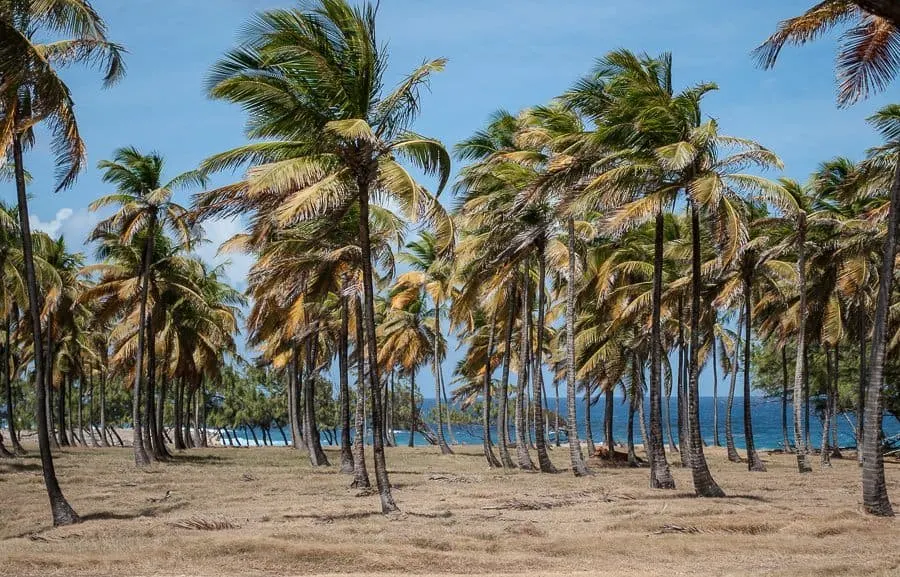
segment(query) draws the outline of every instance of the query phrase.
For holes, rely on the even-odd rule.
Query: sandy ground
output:
[[[476,447],[458,448],[455,456],[440,456],[432,447],[387,449],[391,478],[402,514],[379,515],[378,497],[348,488],[348,478],[332,467],[313,470],[303,456],[291,448],[190,450],[170,464],[156,465],[144,473],[134,469],[129,449],[73,449],[58,454],[57,469],[64,491],[85,522],[71,527],[52,529],[36,456],[0,462],[0,575],[305,575],[309,574],[408,575],[448,574],[619,575],[777,575],[900,575],[900,521],[869,518],[861,514],[859,470],[853,459],[835,461],[833,469],[800,476],[792,456],[764,455],[769,473],[748,473],[743,465],[727,463],[723,450],[708,450],[712,472],[730,497],[722,499],[693,498],[689,470],[674,468],[679,490],[664,492],[647,489],[647,469],[607,468],[592,459],[596,475],[578,480],[567,472],[551,475],[487,469]],[[900,463],[888,463],[889,486],[894,502],[900,502]],[[564,468],[568,451],[554,448],[552,459]],[[333,463],[339,455],[328,450]]]

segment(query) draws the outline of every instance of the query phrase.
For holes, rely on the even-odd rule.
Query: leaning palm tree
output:
[[[374,301],[374,279],[369,228],[370,197],[390,198],[412,218],[433,222],[443,249],[449,244],[450,222],[437,201],[399,163],[400,158],[439,177],[439,193],[451,173],[449,155],[438,141],[408,131],[420,107],[419,93],[431,74],[444,68],[444,59],[430,60],[413,72],[390,93],[381,92],[389,55],[375,39],[376,8],[368,3],[353,7],[345,0],[308,0],[292,10],[272,10],[258,15],[248,27],[243,44],[214,67],[209,84],[211,96],[243,105],[250,115],[248,137],[260,141],[214,156],[203,163],[207,170],[218,170],[248,163],[253,165],[243,181],[203,194],[197,201],[200,215],[252,213],[256,233],[313,216],[338,216],[355,204],[359,204],[359,234],[363,268],[363,325],[365,336],[367,377],[373,405],[373,427],[381,429],[382,409],[379,388]],[[383,512],[397,511],[389,485],[382,440],[377,434],[374,439],[376,474]]]
[[[55,475],[46,420],[43,383],[45,371],[40,318],[41,303],[36,281],[23,159],[25,146],[34,138],[33,127],[41,122],[49,127],[54,149],[57,153],[58,190],[68,189],[84,166],[85,148],[78,129],[71,92],[57,73],[58,68],[75,63],[95,63],[105,72],[104,84],[110,85],[123,75],[122,49],[107,40],[105,23],[86,0],[50,0],[41,2],[13,0],[1,0],[0,5],[0,89],[0,151],[5,155],[11,150],[14,167],[28,304],[34,349],[35,408],[44,483],[49,497],[54,525],[66,525],[78,522],[79,518],[63,496]],[[70,35],[74,36],[38,45],[38,38]]]
[[[116,192],[104,196],[91,203],[90,208],[94,211],[110,206],[119,206],[114,214],[99,223],[92,235],[92,239],[113,233],[117,234],[122,242],[127,243],[138,237],[143,243],[140,270],[140,310],[138,314],[137,346],[135,350],[136,369],[134,374],[133,401],[134,459],[138,467],[148,466],[150,460],[142,439],[141,396],[142,367],[149,327],[147,310],[153,262],[154,244],[160,231],[170,229],[178,235],[182,242],[189,243],[193,234],[185,218],[186,210],[172,200],[173,193],[180,188],[196,185],[202,186],[205,182],[204,176],[196,171],[185,172],[168,181],[163,180],[164,159],[157,153],[143,154],[134,147],[117,149],[113,161],[101,161],[97,167],[103,171],[103,181],[116,186]]]

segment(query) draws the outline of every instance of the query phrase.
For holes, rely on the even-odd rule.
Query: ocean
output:
[[[783,447],[781,403],[779,398],[751,397],[751,410],[753,418],[754,438],[757,449],[778,449]],[[840,447],[855,447],[855,412],[837,415],[838,439]],[[625,443],[627,439],[627,427],[628,407],[623,398],[616,398],[613,413],[614,437],[617,443]],[[700,397],[701,431],[707,445],[714,444],[713,417],[713,397]],[[480,423],[468,425],[453,425],[453,436],[457,443],[481,445],[482,433]],[[735,398],[732,414],[733,430],[736,447],[745,448],[742,398]],[[594,441],[600,443],[603,439],[604,403],[602,398],[591,410],[591,424]],[[822,425],[820,416],[816,411],[815,404],[810,405],[810,442],[815,448],[821,445]],[[725,442],[725,428],[726,398],[718,398],[719,414],[718,425],[720,441],[723,446]],[[900,435],[900,421],[893,416],[885,414],[884,427],[886,437]],[[584,400],[579,398],[577,404],[577,418],[579,437],[584,439]],[[424,399],[419,413],[427,416],[436,404],[434,399]],[[402,447],[408,443],[409,431],[394,431],[397,441]],[[674,396],[671,401],[672,413],[671,417],[672,429],[676,431],[677,416],[676,412],[677,400]],[[789,434],[793,440],[792,404],[788,406],[788,420]],[[275,445],[283,444],[280,433],[276,427],[271,431]],[[414,440],[417,445],[427,445],[427,439],[417,432]],[[639,423],[635,422],[635,443],[642,444]],[[238,436],[244,443],[249,435],[252,446],[252,436],[238,429]],[[550,411],[555,410],[557,398],[549,397],[548,404]],[[561,415],[565,416],[565,398],[559,398]],[[649,399],[645,404],[645,417],[649,419]],[[444,429],[447,440],[452,442],[446,424]],[[491,437],[496,441],[496,429],[492,428]],[[328,438],[323,434],[322,441],[327,445]],[[514,423],[510,422],[511,437]],[[286,433],[290,438],[290,430],[286,427]]]

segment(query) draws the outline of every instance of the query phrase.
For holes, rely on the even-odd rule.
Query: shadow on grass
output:
[[[4,468],[9,469],[10,472],[39,472],[43,469],[38,459],[30,459],[26,458],[11,458],[0,461],[0,468]]]
[[[382,515],[382,513],[374,511],[366,511],[364,512],[351,512],[331,515],[329,514],[307,514],[303,513],[293,514],[289,513],[281,516],[286,519],[310,519],[325,523],[330,523],[336,521],[347,521],[358,520]]]
[[[217,455],[201,455],[185,453],[177,453],[172,456],[169,462],[173,464],[182,463],[211,464],[209,463],[220,464],[225,464],[234,462],[234,460],[230,458]]]
[[[665,490],[660,490],[660,492],[649,496],[641,497],[636,499],[637,501],[646,500],[691,499],[703,500],[707,497],[698,497],[695,493],[681,492],[665,492]],[[741,494],[729,494],[723,497],[709,498],[712,499],[740,500],[746,500],[764,503],[771,503],[771,500],[757,495]]]

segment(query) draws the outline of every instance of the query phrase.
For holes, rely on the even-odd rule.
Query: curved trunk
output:
[[[534,395],[534,411],[535,441],[540,471],[548,473],[553,473],[557,472],[549,458],[546,445],[545,424],[543,406],[543,348],[545,329],[545,300],[546,262],[544,246],[540,244],[538,252],[538,290],[536,338],[532,371],[532,383]]]
[[[483,399],[482,414],[483,453],[488,463],[489,467],[501,467],[501,464],[493,452],[490,431],[491,393],[491,386],[492,366],[491,361],[493,353],[495,326],[495,315],[492,315],[487,328],[488,332],[488,337],[485,366],[482,387],[482,397]]]
[[[792,448],[790,442],[788,430],[788,368],[786,347],[782,346],[781,350],[782,362],[783,383],[782,392],[782,427],[784,451],[786,453],[792,452]]]
[[[744,350],[743,381],[743,410],[745,437],[748,466],[748,470],[756,472],[765,472],[766,468],[757,453],[753,436],[751,406],[750,402],[751,384],[750,372],[751,366],[751,342],[752,320],[752,284],[750,276],[746,275],[744,279],[744,314],[745,318],[744,329],[744,341],[743,346]]]
[[[352,474],[354,470],[354,457],[352,452],[350,427],[349,372],[348,360],[349,316],[347,297],[341,295],[341,327],[339,336],[338,351],[340,390],[341,447],[341,462],[340,469],[342,473]]]
[[[704,454],[700,428],[699,395],[699,347],[701,271],[700,229],[700,219],[697,206],[691,202],[692,254],[692,298],[690,327],[689,376],[687,395],[687,421],[689,437],[689,450],[693,482],[696,494],[702,497],[724,497],[724,492],[717,484],[710,473]]]
[[[576,402],[576,355],[575,332],[575,279],[576,275],[575,262],[575,233],[574,218],[570,217],[568,221],[568,279],[566,291],[566,381],[568,433],[568,444],[573,473],[576,476],[582,476],[589,473],[581,448],[578,436]],[[559,406],[559,397],[557,388],[557,427],[556,439],[559,444],[559,428],[558,424]]]
[[[509,309],[504,336],[504,352],[500,388],[500,402],[498,416],[498,437],[500,460],[503,468],[511,468],[515,467],[509,452],[508,441],[508,388],[510,371],[513,324],[515,320],[515,308],[516,292],[514,286],[509,295]]]
[[[893,510],[887,493],[882,452],[882,437],[883,401],[882,392],[888,318],[896,252],[896,237],[900,214],[900,159],[898,159],[894,174],[887,226],[887,233],[885,237],[871,342],[871,352],[869,374],[865,399],[865,409],[862,453],[863,457],[863,496],[864,508],[868,513],[879,516],[893,516]]]
[[[437,441],[443,455],[454,453],[448,445],[444,436],[443,407],[441,396],[442,368],[440,355],[439,354],[438,340],[440,333],[440,302],[436,300],[434,304],[435,310],[434,316],[435,328],[433,338],[433,365],[435,385],[435,396],[437,404],[438,423],[437,424]]]
[[[20,231],[22,236],[23,256],[34,352],[33,356],[35,391],[35,416],[43,479],[50,503],[54,526],[73,524],[80,520],[63,495],[56,477],[51,451],[45,400],[44,373],[40,314],[41,304],[34,267],[32,238],[30,226],[22,151],[21,138],[20,134],[13,134],[13,157],[18,206]]]
[[[806,286],[806,257],[805,253],[806,231],[806,223],[805,214],[801,213],[798,219],[797,265],[799,300],[799,312],[797,342],[797,357],[795,366],[794,389],[794,439],[797,456],[798,469],[800,473],[807,473],[812,471],[808,458],[808,446],[805,439],[803,427],[803,412],[804,390],[807,379],[806,339],[807,309]]]
[[[441,370],[440,377],[440,384],[445,410],[448,416],[448,420],[446,424],[449,438],[450,440],[450,444],[454,445],[459,444],[455,436],[452,423],[449,416],[451,411],[452,406],[448,399],[443,373]],[[393,407],[393,398],[392,396],[391,406]],[[392,387],[391,395],[393,395],[393,389]]]
[[[650,419],[648,445],[648,452],[650,460],[650,488],[675,489],[675,484],[665,454],[661,417],[662,410],[661,401],[661,366],[663,353],[661,339],[661,313],[664,235],[664,214],[659,210],[655,220],[654,257],[654,267],[651,309],[651,351],[649,397],[650,403]]]
[[[414,437],[417,427],[417,423],[418,421],[417,416],[415,394],[416,394],[415,375],[415,369],[410,374],[410,417],[408,447],[414,447]]]
[[[170,352],[168,340],[164,349],[164,354],[160,376],[160,384],[158,397],[156,407],[156,416],[155,420],[156,426],[155,432],[157,441],[161,449],[162,455],[167,459],[172,457],[172,456],[165,444],[166,440],[165,427],[165,407],[168,394],[169,378],[168,369]]]
[[[530,284],[526,265],[523,265],[523,280],[524,284],[522,294],[523,304],[522,308],[523,314],[520,332],[520,342],[519,371],[517,377],[517,391],[516,396],[515,419],[516,448],[518,465],[521,469],[531,471],[535,469],[528,448],[528,439],[529,433],[526,421],[526,415],[528,408],[526,401],[526,387],[529,376],[529,363],[528,359],[530,324],[530,305],[529,290]]]

